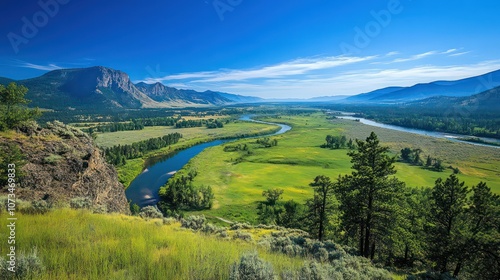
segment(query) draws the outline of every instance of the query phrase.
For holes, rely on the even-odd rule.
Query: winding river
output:
[[[242,138],[237,138],[233,139],[216,140],[196,145],[186,149],[172,153],[159,159],[152,161],[146,162],[146,167],[141,174],[134,179],[126,191],[126,198],[141,207],[151,205],[155,205],[159,200],[158,191],[175,173],[188,163],[190,159],[196,156],[206,148],[216,146],[231,141],[237,140]],[[255,136],[246,138],[264,137],[282,134],[290,130],[290,126],[283,124],[260,121],[251,119],[252,115],[243,115],[240,120],[273,125],[277,125],[281,127],[279,131],[265,135]]]
[[[417,129],[409,128],[393,125],[381,123],[376,122],[368,119],[355,117],[348,113],[344,113],[346,114],[340,116],[336,115],[335,117],[343,119],[352,120],[356,120],[363,124],[383,128],[410,133],[411,133],[433,137],[438,138],[442,138],[457,142],[465,143],[473,145],[489,147],[500,148],[500,146],[496,146],[478,143],[468,141],[460,140],[460,138],[469,138],[471,137],[478,138],[484,141],[494,143],[500,144],[500,140],[498,139],[482,137],[478,137],[465,135],[432,131]]]

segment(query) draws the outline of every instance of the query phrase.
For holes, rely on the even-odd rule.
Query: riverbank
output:
[[[154,151],[148,153],[140,158],[128,160],[126,164],[117,168],[118,176],[120,181],[125,187],[126,190],[132,181],[139,175],[140,175],[146,166],[148,160],[156,158],[165,158],[178,152],[199,144],[210,142],[215,140],[234,139],[256,136],[271,134],[279,131],[281,127],[274,125],[269,125],[258,123],[253,123],[245,121],[238,121],[233,124],[233,127],[235,123],[239,128],[239,129],[229,126],[230,129],[224,131],[224,128],[216,130],[220,130],[217,135],[213,135],[214,131],[205,129],[205,134],[200,135],[199,131],[204,131],[198,128],[170,129],[183,134],[183,138],[176,144]],[[197,129],[195,133],[188,131],[192,129]],[[190,132],[185,136],[186,131]],[[211,135],[206,133],[212,133]]]

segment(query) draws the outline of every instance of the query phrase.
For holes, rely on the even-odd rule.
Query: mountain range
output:
[[[130,109],[149,108],[192,107],[198,106],[221,105],[252,102],[258,102],[261,98],[244,96],[220,92],[210,91],[200,92],[193,90],[178,89],[166,86],[160,83],[151,84],[141,83],[134,84],[126,73],[106,67],[98,66],[87,68],[54,70],[35,78],[15,81],[16,83],[26,86],[29,90],[25,97],[33,102],[29,105],[49,109],[62,110],[70,108]],[[0,77],[0,84],[6,84],[14,80]]]
[[[474,95],[491,89],[500,86],[500,70],[499,70],[477,76],[454,81],[437,81],[429,83],[422,83],[407,87],[389,87],[349,97],[343,101],[350,102],[378,103],[383,102],[405,102],[419,100],[437,96],[441,96],[462,97]]]
[[[16,81],[8,78],[0,77],[0,84],[6,84],[13,81],[19,84],[26,86],[29,90],[26,97],[32,101],[31,106],[57,110],[64,110],[73,108],[114,109],[165,108],[180,107],[217,106],[240,103],[281,102],[316,102],[385,104],[390,103],[426,104],[430,105],[443,104],[454,106],[453,102],[468,102],[465,97],[476,95],[500,86],[500,70],[469,78],[453,81],[439,81],[418,84],[408,87],[388,87],[352,96],[326,96],[307,99],[265,99],[207,90],[203,92],[187,89],[179,89],[167,86],[161,83],[148,84],[143,82],[133,83],[127,74],[121,71],[100,66],[86,68],[53,70],[39,77]],[[497,95],[491,93],[480,98],[481,103]]]

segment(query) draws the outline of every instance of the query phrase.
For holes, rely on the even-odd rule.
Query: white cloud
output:
[[[377,56],[356,57],[346,56],[334,56],[327,57],[300,59],[269,66],[265,66],[260,68],[240,70],[228,69],[216,71],[210,71],[178,74],[165,76],[160,78],[147,78],[142,81],[147,83],[162,82],[166,82],[174,80],[197,79],[190,82],[201,82],[205,83],[210,82],[239,81],[243,80],[275,78],[305,74],[317,70],[328,69],[366,61],[376,58]]]
[[[453,57],[457,56],[461,56],[469,53],[472,51],[467,51],[463,52],[455,53],[449,55],[449,56],[453,56]]]
[[[21,67],[35,69],[39,70],[50,71],[60,69],[62,69],[63,68],[54,64],[42,65],[41,65],[25,62],[20,62],[20,64],[16,66]]]
[[[413,55],[407,58],[399,58],[395,59],[392,61],[387,63],[387,64],[394,63],[399,63],[403,62],[419,60],[429,56],[438,54],[438,52],[436,51],[431,51],[423,53],[414,55]]]

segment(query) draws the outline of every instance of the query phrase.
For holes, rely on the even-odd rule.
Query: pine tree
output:
[[[436,268],[443,273],[449,271],[449,266],[450,262],[456,259],[461,252],[463,243],[462,233],[465,229],[467,198],[469,191],[467,187],[464,183],[459,181],[455,174],[451,174],[444,182],[441,178],[437,179],[431,195],[429,225],[427,229],[428,246],[427,250],[428,254],[428,258],[436,263]]]
[[[310,186],[314,188],[314,197],[307,202],[307,215],[309,223],[309,232],[315,235],[321,242],[325,236],[326,229],[328,224],[335,209],[335,202],[333,188],[333,184],[329,177],[321,175],[316,177]]]
[[[341,223],[348,238],[356,239],[360,254],[368,258],[374,259],[377,246],[381,246],[390,236],[395,227],[394,222],[400,198],[404,184],[395,178],[388,177],[396,173],[393,164],[395,160],[387,155],[388,147],[381,146],[376,135],[373,131],[365,141],[356,140],[358,149],[348,153],[351,158],[353,171],[351,175],[340,177],[335,185],[336,196],[340,203],[341,217]]]
[[[11,129],[17,127],[24,122],[30,120],[34,119],[40,116],[40,112],[38,108],[34,109],[28,109],[21,106],[29,103],[30,101],[24,98],[25,94],[29,91],[26,87],[22,86],[17,86],[17,84],[12,82],[6,87],[0,84],[0,130]]]

